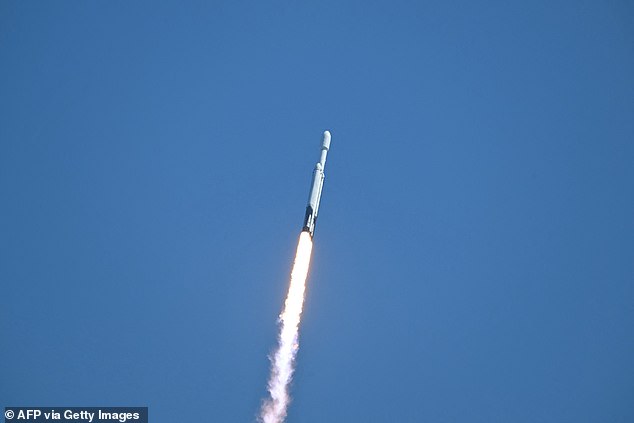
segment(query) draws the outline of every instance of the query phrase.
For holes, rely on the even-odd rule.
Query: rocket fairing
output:
[[[325,175],[324,174],[324,170],[327,154],[330,146],[331,136],[329,131],[325,131],[322,139],[320,161],[316,164],[313,172],[310,192],[302,231],[307,232],[313,237],[320,203]]]

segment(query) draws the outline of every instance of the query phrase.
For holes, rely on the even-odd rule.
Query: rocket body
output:
[[[324,180],[325,177],[324,170],[327,154],[329,150],[331,137],[329,131],[325,131],[322,139],[320,160],[315,166],[312,177],[311,188],[309,194],[307,207],[302,230],[309,233],[311,237],[313,237],[320,203]]]

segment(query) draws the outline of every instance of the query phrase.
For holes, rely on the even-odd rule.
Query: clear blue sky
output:
[[[634,422],[634,8],[629,1],[390,1],[378,2],[184,1],[162,2],[7,1],[0,1],[0,405],[148,405],[152,422],[252,422],[263,396],[280,313],[322,131],[330,128],[333,137],[308,289],[289,423],[330,422],[599,422]]]

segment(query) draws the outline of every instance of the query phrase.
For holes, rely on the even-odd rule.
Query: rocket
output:
[[[325,175],[324,174],[324,170],[327,154],[330,146],[331,136],[329,131],[324,131],[322,140],[320,160],[315,166],[312,177],[311,187],[308,200],[302,231],[310,234],[311,238],[313,237],[321,198]]]

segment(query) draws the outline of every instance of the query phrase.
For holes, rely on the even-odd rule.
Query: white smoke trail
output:
[[[283,312],[280,316],[281,328],[278,341],[278,347],[271,359],[271,373],[268,384],[268,389],[270,396],[262,405],[259,420],[264,423],[282,423],[287,415],[287,408],[290,400],[289,387],[294,369],[294,361],[299,347],[298,338],[298,331],[303,305],[306,279],[308,272],[312,249],[312,240],[308,232],[301,232],[292,271],[290,285]]]

